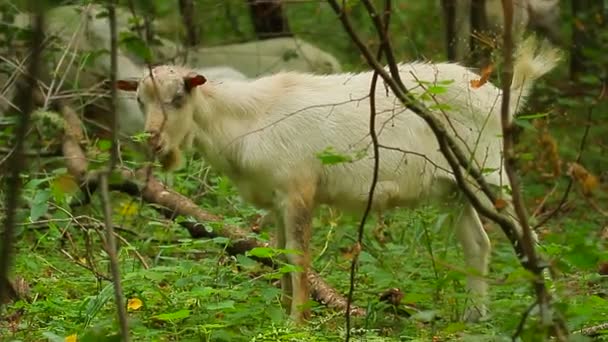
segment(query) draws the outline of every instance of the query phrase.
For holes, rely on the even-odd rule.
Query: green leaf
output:
[[[206,306],[206,309],[211,310],[217,310],[234,309],[234,306],[235,302],[231,300],[227,300],[222,302],[217,303],[213,303]]]
[[[255,247],[246,253],[246,256],[250,256],[262,258],[270,258],[276,255],[277,253],[275,249],[268,247]]]
[[[549,113],[536,113],[538,114],[521,115],[517,116],[517,120],[531,120],[533,119],[545,117],[549,115]]]
[[[520,159],[523,160],[530,161],[535,159],[535,158],[534,154],[530,153],[522,153],[520,154],[519,155]]]
[[[514,122],[515,124],[525,129],[529,129],[533,131],[534,131],[538,130],[527,120],[519,120],[518,118],[514,120]]]
[[[154,316],[152,317],[154,318],[163,321],[170,321],[179,320],[187,318],[191,315],[191,311],[186,309],[182,310],[180,310],[175,312],[162,314]]]
[[[143,60],[147,62],[151,61],[152,57],[152,53],[143,40],[137,36],[131,33],[127,32],[120,32],[120,44],[124,46],[129,52],[134,54]]]
[[[427,90],[430,94],[434,94],[434,95],[446,93],[447,92],[447,88],[443,86],[434,85],[429,87],[428,86]]]
[[[232,241],[228,238],[224,237],[216,237],[212,239],[212,242],[216,244],[224,246],[230,243]]]
[[[109,151],[112,146],[112,142],[110,140],[102,139],[98,141],[97,146],[101,151]]]
[[[435,104],[429,106],[430,111],[431,110],[448,111],[452,109],[452,106],[448,104],[435,103]]]
[[[36,194],[31,204],[30,215],[30,220],[35,221],[47,213],[48,209],[48,200],[51,194],[50,191],[40,191],[36,193]]]
[[[57,335],[51,332],[43,332],[42,335],[51,342],[64,342],[65,340],[64,338]]]
[[[243,267],[245,269],[252,269],[257,267],[258,263],[255,261],[241,254],[240,254],[236,256],[237,261],[239,266]]]
[[[279,269],[279,272],[282,274],[294,272],[298,272],[302,270],[302,268],[301,267],[290,264],[284,264],[286,265],[282,265]]]
[[[480,171],[485,175],[490,174],[498,170],[497,168],[484,168]]]
[[[351,157],[347,155],[337,153],[332,147],[328,147],[321,152],[317,153],[316,156],[324,165],[331,165],[353,161]]]
[[[86,306],[84,314],[84,328],[88,327],[93,320],[102,309],[105,304],[113,298],[114,290],[113,284],[108,284],[101,290],[97,296],[89,297],[86,301]]]

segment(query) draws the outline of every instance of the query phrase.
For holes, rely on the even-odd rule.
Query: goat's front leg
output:
[[[280,281],[282,291],[281,298],[281,302],[282,306],[286,309],[287,313],[290,313],[292,300],[293,292],[292,282],[290,273],[284,273],[281,278]],[[283,220],[282,211],[276,210],[273,214],[273,218],[276,224],[275,224],[277,231],[277,248],[282,249],[286,249],[286,234],[285,225]],[[279,258],[283,262],[288,262],[287,257],[282,253]]]
[[[291,273],[291,282],[293,294],[291,304],[290,316],[297,323],[301,323],[310,317],[310,311],[306,305],[310,297],[308,283],[306,275],[310,268],[310,253],[309,246],[311,237],[312,221],[315,191],[314,183],[305,183],[292,188],[286,195],[282,202],[282,217],[286,249],[295,251],[292,253],[288,253],[287,256],[289,263],[302,269]]]

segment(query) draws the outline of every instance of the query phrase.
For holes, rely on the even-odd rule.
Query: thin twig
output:
[[[145,270],[150,268],[148,264],[140,253],[124,238],[120,235],[116,233],[113,234],[116,236],[117,240],[118,239],[123,243],[128,246],[132,248],[133,253],[135,254],[137,258],[141,263]]]
[[[116,10],[116,0],[111,0],[108,9],[110,32],[110,50],[111,54],[110,77],[110,85],[111,83],[110,92],[111,97],[110,108],[110,123],[111,129],[110,131],[112,144],[110,152],[110,159],[109,170],[112,171],[118,160],[119,155],[117,137],[118,127],[117,112],[116,108],[118,99],[116,83],[117,83],[117,75],[118,63],[117,58],[118,50],[117,33]]]
[[[375,98],[378,76],[378,72],[374,72],[371,80],[369,96],[370,111],[369,122],[369,131],[373,146],[374,158],[373,174],[365,210],[358,228],[358,234],[355,251],[354,255],[351,262],[350,273],[350,281],[349,292],[347,298],[347,307],[345,315],[346,321],[346,334],[345,341],[350,341],[351,325],[351,305],[355,288],[355,281],[356,267],[362,246],[364,230],[365,225],[372,209],[374,192],[377,185],[380,159],[380,150],[376,128],[376,107]],[[385,0],[384,19],[382,24],[384,32],[388,30],[390,18],[391,0]],[[390,47],[387,40],[383,40],[377,52],[377,59],[381,59],[383,52],[388,54]]]
[[[8,275],[11,262],[17,211],[21,197],[21,173],[24,169],[26,165],[26,157],[23,153],[26,136],[32,111],[34,107],[34,93],[37,82],[37,78],[42,51],[42,43],[44,36],[44,12],[41,4],[35,5],[33,18],[34,24],[31,46],[32,52],[27,74],[25,76],[27,80],[27,85],[21,89],[21,113],[19,123],[15,132],[16,140],[14,149],[14,153],[8,161],[8,166],[9,174],[6,180],[6,199],[4,227],[4,235],[2,239],[0,253],[0,308],[6,301],[6,297],[8,293]]]
[[[70,254],[65,250],[61,248],[60,252],[77,265],[93,273],[98,279],[102,279],[108,281],[112,281],[112,279],[108,276],[99,272],[92,267],[78,260]]]
[[[531,215],[532,218],[538,217],[538,216],[544,207],[548,199],[554,194],[557,189],[559,183],[557,181],[556,183],[550,191],[545,195]]]
[[[110,260],[110,265],[114,286],[115,299],[117,308],[122,340],[126,342],[130,340],[128,328],[128,324],[126,310],[124,303],[117,252],[116,240],[111,217],[112,213],[108,187],[108,176],[105,172],[100,174],[100,192],[103,205],[106,243],[105,248]]]
[[[108,178],[118,161],[117,126],[116,110],[117,100],[116,80],[117,66],[116,0],[111,0],[108,6],[109,21],[111,38],[111,66],[110,70],[111,98],[111,135],[112,143],[111,154],[107,171],[100,174],[100,191],[104,214],[105,232],[106,242],[105,247],[110,260],[110,265],[114,286],[115,300],[122,340],[126,342],[130,340],[128,323],[121,282],[116,240],[112,222],[112,212],[109,191]]]
[[[534,301],[523,313],[521,318],[516,329],[516,330],[512,336],[512,341],[515,342],[522,332],[526,322],[531,312],[534,308],[534,307],[538,305],[538,301]]]

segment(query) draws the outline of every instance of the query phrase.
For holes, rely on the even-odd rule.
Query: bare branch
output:
[[[350,282],[349,291],[347,299],[346,320],[346,336],[345,340],[349,342],[351,329],[351,311],[350,309],[353,298],[355,287],[355,277],[358,258],[362,246],[365,223],[372,210],[374,192],[377,185],[380,159],[380,150],[376,128],[376,105],[375,98],[378,77],[378,73],[374,71],[371,81],[369,95],[370,110],[369,127],[369,133],[372,141],[374,157],[373,174],[367,201],[365,209],[359,226],[355,252],[351,262],[350,273]],[[385,38],[389,26],[391,6],[391,0],[385,0],[384,19],[378,18]],[[383,39],[377,53],[377,59],[381,59],[383,53],[391,53],[390,46],[388,40]],[[367,1],[363,1],[368,5],[372,6]]]
[[[111,38],[111,67],[110,71],[111,97],[111,133],[112,141],[111,154],[109,162],[108,169],[100,174],[100,191],[104,216],[106,245],[104,246],[109,257],[111,271],[114,287],[115,300],[122,340],[126,342],[130,340],[128,323],[121,282],[116,240],[115,234],[113,229],[111,204],[109,192],[108,179],[109,175],[114,168],[118,159],[117,128],[116,112],[117,96],[116,82],[117,64],[117,53],[116,2],[115,0],[109,3],[108,7]]]
[[[195,12],[195,8],[193,0],[179,0],[179,7],[180,13],[182,17],[183,23],[186,33],[186,46],[196,46],[199,42],[198,32],[194,18],[196,13]]]

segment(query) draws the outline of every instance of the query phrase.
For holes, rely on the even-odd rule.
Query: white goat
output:
[[[165,168],[170,170],[178,166],[181,152],[194,146],[210,165],[230,178],[247,201],[276,214],[279,248],[298,250],[302,254],[288,254],[286,260],[306,271],[310,266],[309,244],[313,211],[317,205],[326,204],[354,213],[361,213],[366,204],[373,170],[369,132],[369,92],[371,72],[338,74],[325,76],[288,72],[252,80],[215,82],[194,71],[182,67],[165,65],[154,67],[152,75],[146,74],[139,82],[119,81],[119,89],[135,91],[146,117],[146,130],[152,134],[150,144],[155,147]],[[476,211],[462,195],[432,132],[421,118],[403,106],[392,93],[380,85],[376,92],[377,124],[380,144],[386,148],[381,151],[378,181],[373,202],[373,210],[380,211],[393,207],[413,207],[427,203],[453,208],[456,204],[461,211],[454,222],[457,237],[462,245],[467,266],[479,272],[468,276],[467,285],[473,296],[473,305],[467,309],[466,319],[475,320],[486,313],[485,304],[487,285],[478,275],[486,275],[491,246]],[[469,82],[480,77],[459,64],[412,63],[399,65],[404,84],[418,96],[425,91],[418,80],[428,82],[453,81],[445,91],[434,95],[439,103],[451,105],[446,114],[436,114],[459,140],[472,151],[476,162],[488,169],[496,169],[487,178],[494,185],[506,184],[501,161],[500,89],[489,83],[473,90]],[[558,52],[544,45],[536,55],[537,43],[529,39],[518,50],[514,67],[512,114],[520,109],[535,80],[552,69],[559,60]],[[309,290],[304,272],[294,272],[282,278],[283,299],[294,320],[299,322],[309,314],[302,306],[309,298]],[[315,155],[330,146],[340,153],[350,154],[366,150],[366,156],[344,164],[324,165]]]
[[[223,65],[229,65],[249,77],[258,77],[262,75],[267,75],[282,71],[288,71],[307,72],[317,74],[327,74],[341,72],[341,66],[338,60],[333,55],[298,37],[283,37],[242,43],[212,46],[189,47],[185,64],[203,67],[211,67]],[[164,45],[158,48],[160,59],[174,57],[180,53],[180,47],[169,41],[161,39]]]

